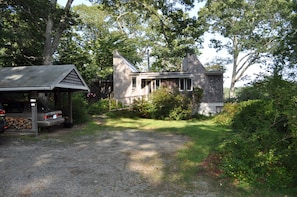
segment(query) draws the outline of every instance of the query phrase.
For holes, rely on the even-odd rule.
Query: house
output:
[[[113,57],[113,82],[114,98],[125,105],[131,105],[135,99],[143,97],[147,98],[152,92],[162,86],[177,88],[182,92],[187,92],[191,93],[195,87],[203,89],[203,94],[201,102],[198,109],[193,109],[194,114],[196,112],[207,115],[220,112],[223,106],[223,71],[207,71],[198,59],[196,55],[187,55],[184,59],[182,65],[181,72],[141,72],[132,64],[117,52],[114,52]]]

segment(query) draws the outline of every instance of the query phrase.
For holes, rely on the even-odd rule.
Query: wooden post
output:
[[[73,125],[73,120],[72,105],[72,92],[69,91],[68,94],[68,99],[69,113],[69,122],[71,128]]]
[[[62,107],[61,97],[60,90],[59,88],[58,88],[54,90],[54,96],[55,108],[57,109],[61,109]]]
[[[35,132],[37,138],[38,134],[38,130],[37,115],[37,105],[36,98],[31,98],[30,101],[31,106],[32,118],[32,131]]]

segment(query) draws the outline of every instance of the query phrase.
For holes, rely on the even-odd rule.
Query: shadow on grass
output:
[[[173,134],[187,136],[189,140],[184,148],[180,150],[174,155],[170,154],[156,153],[152,149],[147,149],[147,154],[153,151],[153,155],[149,155],[144,157],[137,155],[137,152],[129,152],[130,159],[132,158],[130,162],[143,166],[150,169],[154,172],[155,168],[149,168],[150,162],[158,164],[161,168],[161,176],[157,177],[159,182],[154,187],[176,190],[186,191],[190,192],[199,190],[200,196],[209,193],[217,193],[217,196],[259,196],[259,193],[254,191],[247,191],[246,188],[240,189],[226,182],[222,182],[220,179],[209,176],[207,172],[201,173],[199,166],[215,149],[218,144],[223,137],[230,133],[230,129],[216,125],[213,121],[209,120],[170,121],[166,121],[138,118],[136,117],[117,114],[118,115],[112,117],[100,116],[95,117],[89,122],[83,125],[70,129],[71,132],[66,132],[56,136],[57,139],[70,143],[84,140],[93,139],[105,132],[124,132],[129,129],[145,132],[156,132]],[[136,142],[137,146],[129,144],[130,148],[137,148],[150,147],[151,142]],[[40,135],[38,139],[54,138],[50,133],[45,133]],[[261,192],[261,196],[278,196],[276,195],[265,195]],[[147,176],[155,176],[154,173],[151,173]],[[105,139],[109,141],[114,139]],[[131,135],[131,139],[135,136]],[[141,174],[141,170],[138,172]]]
[[[199,166],[214,152],[222,139],[230,134],[230,129],[216,124],[211,120],[195,120],[195,119],[187,121],[169,121],[135,118],[119,117],[119,116],[114,119],[104,119],[104,129],[119,131],[127,129],[135,129],[145,131],[150,131],[168,133],[187,136],[191,140],[186,144],[186,148],[179,150],[176,156],[175,161],[178,166],[178,171],[169,167],[165,167],[163,177],[164,182],[169,182],[187,188],[192,187],[197,187],[196,184],[201,184],[202,183],[196,180],[203,179],[207,179],[209,184],[211,184],[214,191],[218,191],[220,196],[282,196],[278,194],[267,191],[261,191],[249,187],[245,185],[234,184],[225,178],[215,177],[209,176],[209,173],[201,170]]]
[[[190,139],[186,144],[186,147],[180,150],[176,153],[174,158],[163,155],[169,163],[174,162],[169,165],[164,165],[163,172],[163,181],[160,185],[167,183],[178,186],[190,191],[194,189],[195,190],[203,185],[203,181],[207,180],[207,184],[210,185],[208,189],[214,192],[219,192],[219,196],[246,196],[247,194],[244,190],[240,190],[226,183],[223,184],[221,180],[216,177],[211,177],[205,172],[201,173],[199,166],[215,149],[222,137],[231,131],[227,128],[216,125],[212,120],[205,120],[201,121],[197,120],[181,121],[168,121],[137,118],[117,117],[110,119],[111,118],[101,119],[95,118],[94,121],[100,126],[102,130],[117,131],[122,131],[126,129],[132,129],[150,132],[155,131],[153,132],[167,133],[186,136]]]

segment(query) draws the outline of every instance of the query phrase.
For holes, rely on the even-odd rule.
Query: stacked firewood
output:
[[[9,128],[18,129],[16,130],[26,129],[30,129],[32,128],[32,124],[31,120],[24,118],[7,117],[6,116],[6,121]]]

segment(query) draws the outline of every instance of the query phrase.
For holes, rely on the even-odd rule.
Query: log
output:
[[[6,117],[6,121],[9,128],[11,128],[19,130],[24,129],[32,129],[32,124],[31,120],[24,118],[8,117]]]

